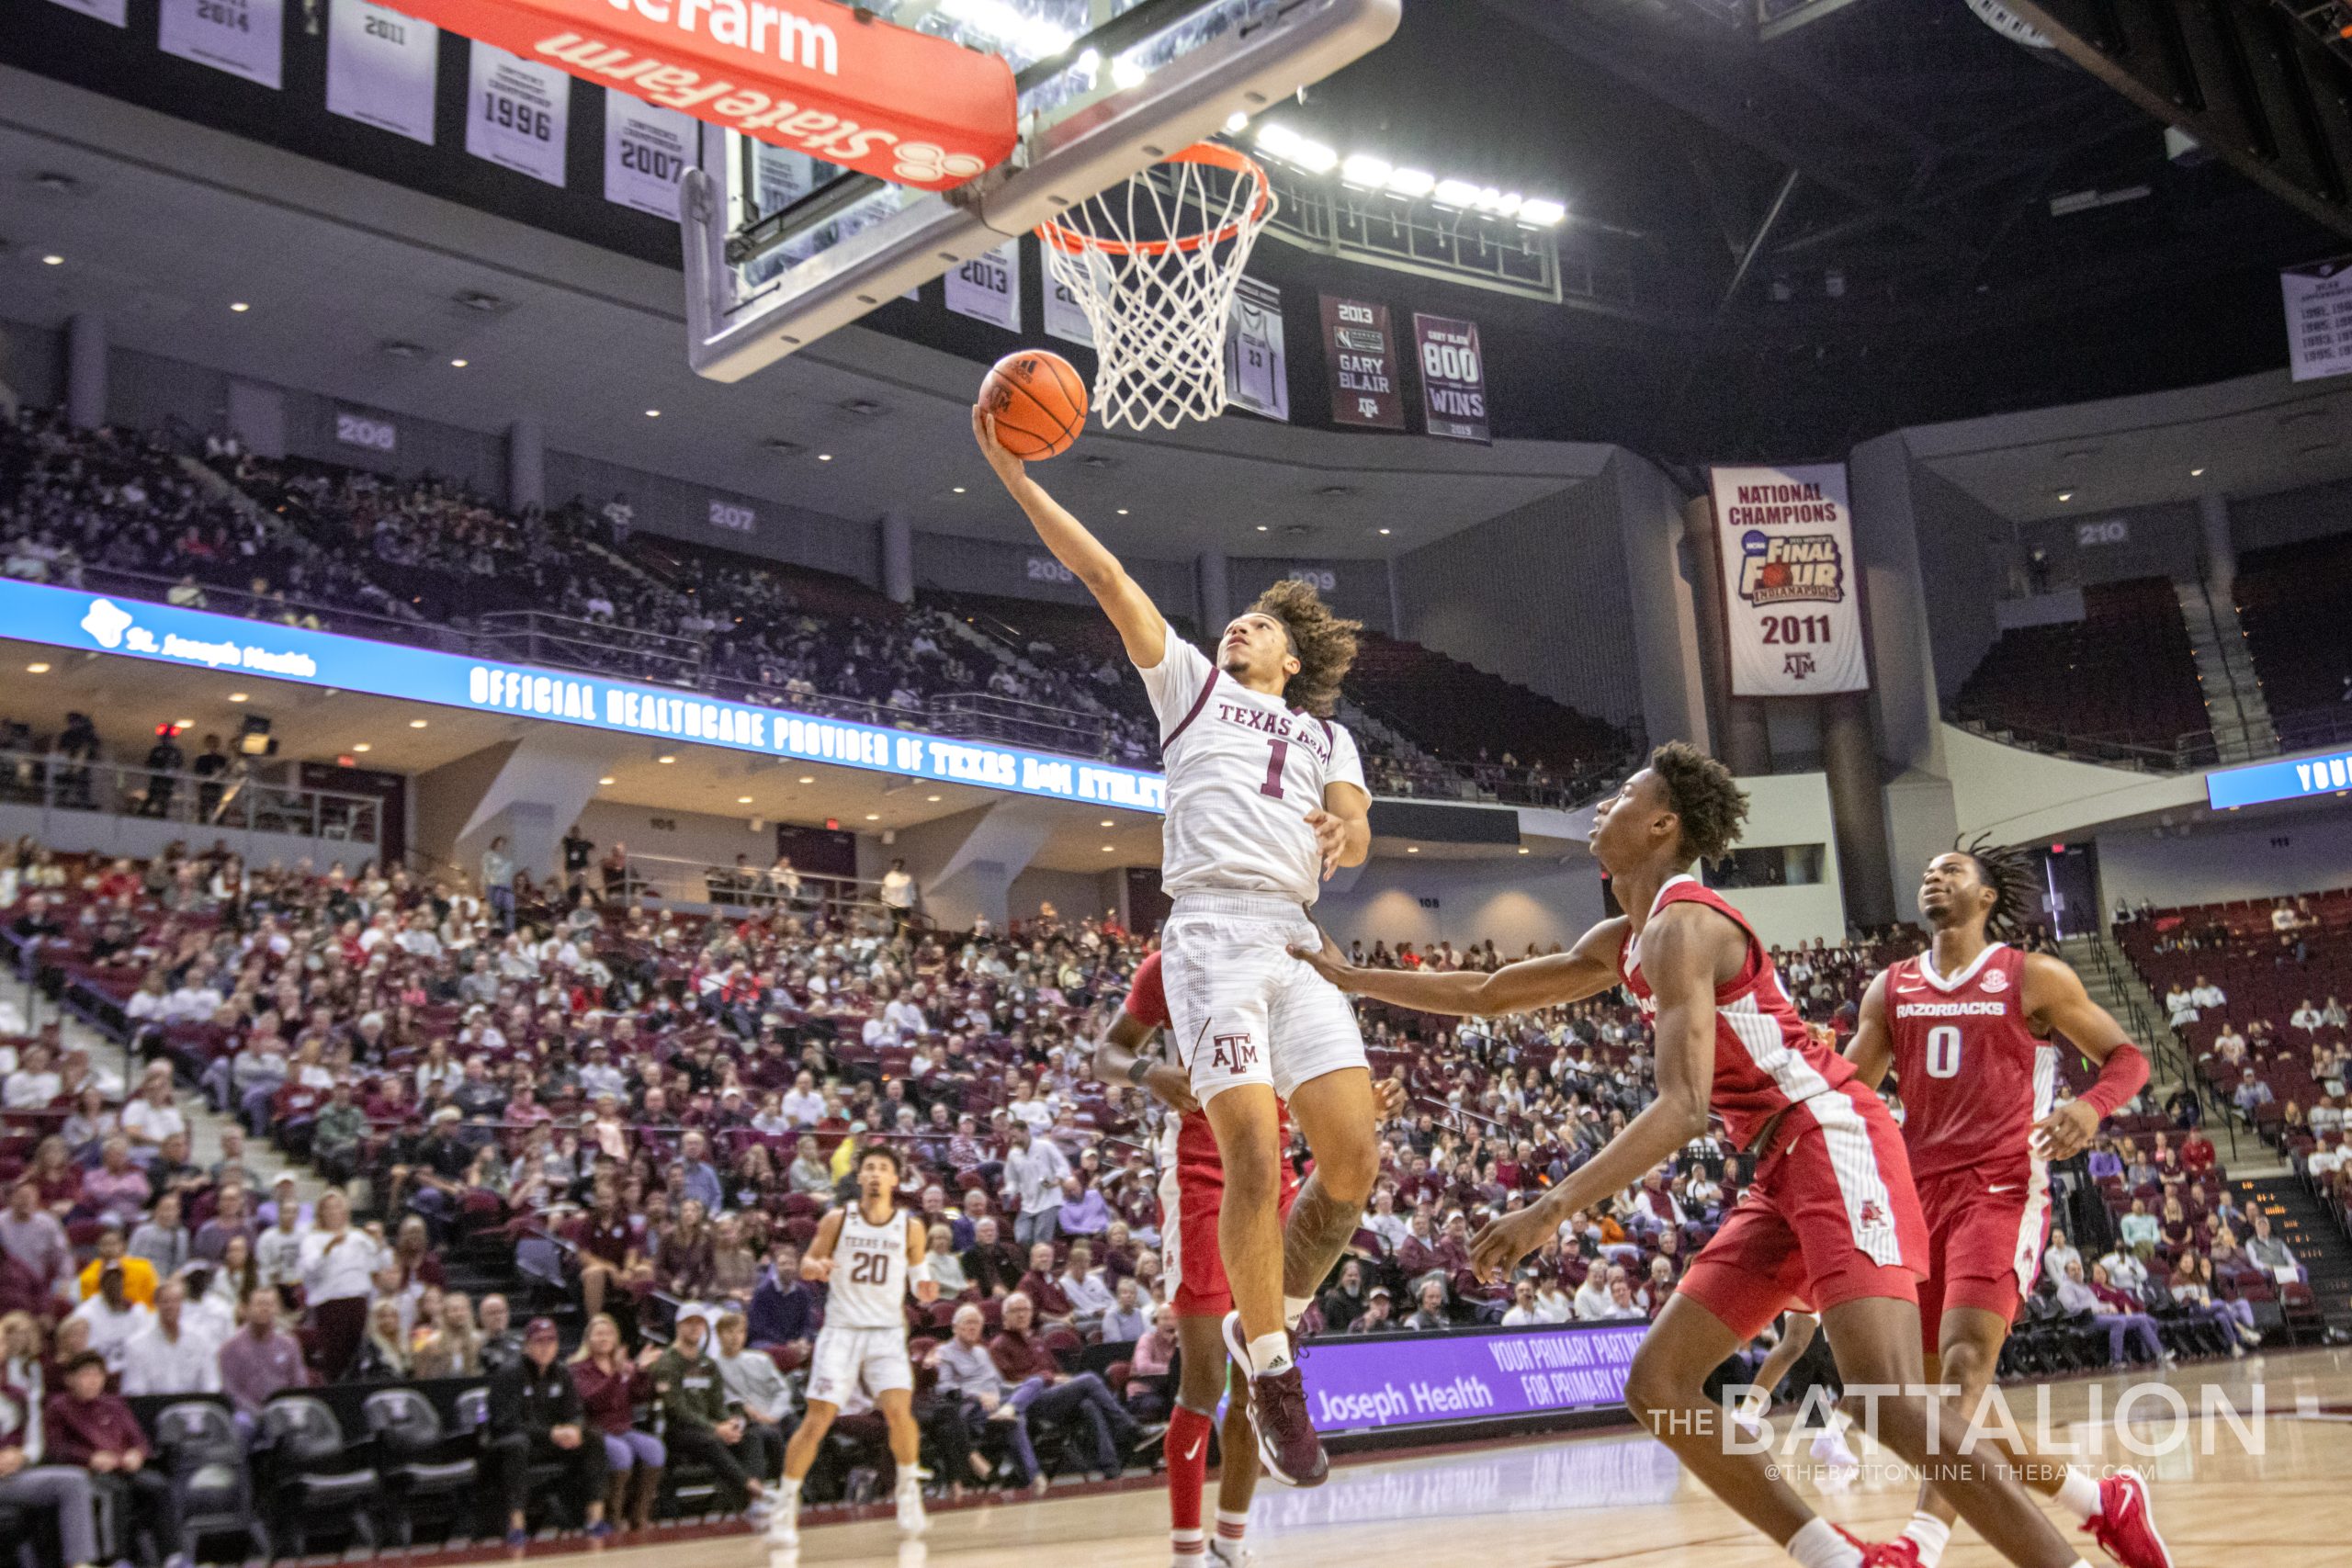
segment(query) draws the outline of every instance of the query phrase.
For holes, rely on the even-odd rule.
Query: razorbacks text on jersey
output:
[[[1160,664],[1140,671],[1162,730],[1167,807],[1163,828],[1162,888],[1172,897],[1205,892],[1269,892],[1303,905],[1314,903],[1320,887],[1321,859],[1305,814],[1323,807],[1325,784],[1335,781],[1367,788],[1356,744],[1344,727],[1288,707],[1279,697],[1251,691],[1227,675],[1170,630]]]
[[[1948,977],[1936,972],[1930,953],[1890,966],[1883,996],[1895,1077],[1905,1109],[1904,1133],[1915,1178],[1963,1168],[1984,1169],[1995,1179],[2024,1176],[2034,1163],[2030,1149],[2030,1129],[2053,1108],[2057,1073],[2057,1048],[2033,1033],[2023,1003],[2025,954],[2004,943],[1990,943],[1969,966]]]

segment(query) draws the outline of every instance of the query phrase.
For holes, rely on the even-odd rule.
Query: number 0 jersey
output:
[[[1321,861],[1306,813],[1323,807],[1325,784],[1334,782],[1367,788],[1356,744],[1344,727],[1286,706],[1280,698],[1245,689],[1170,629],[1161,663],[1140,671],[1161,728],[1166,791],[1162,886],[1170,897],[1204,892],[1268,892],[1309,906],[1319,894]]]
[[[1964,1168],[2029,1177],[2036,1164],[2028,1146],[2031,1128],[2054,1104],[2058,1050],[2050,1041],[2033,1035],[2023,1005],[2024,953],[1996,942],[1965,969],[1949,977],[1936,972],[1931,953],[1897,963],[1887,970],[1884,999],[1897,1085],[1905,1109],[1904,1133],[1915,1175],[1922,1178]]]
[[[909,1220],[896,1212],[879,1227],[865,1222],[862,1203],[853,1203],[845,1209],[833,1253],[834,1266],[829,1279],[824,1325],[845,1329],[903,1329],[909,1264],[908,1250]]]

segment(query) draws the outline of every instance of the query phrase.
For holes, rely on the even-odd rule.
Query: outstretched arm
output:
[[[1626,920],[1617,917],[1592,927],[1568,953],[1515,962],[1493,972],[1418,973],[1357,967],[1347,963],[1343,953],[1326,932],[1319,951],[1295,946],[1289,950],[1345,991],[1410,1010],[1447,1015],[1494,1017],[1581,1000],[1611,988],[1621,983],[1615,964],[1626,932]]]
[[[2088,1146],[2095,1137],[2098,1122],[2126,1102],[2148,1082],[2149,1067],[2145,1057],[2109,1012],[2089,998],[2077,973],[2062,961],[2043,954],[2028,954],[2023,966],[2023,1003],[2029,1018],[2050,1032],[2063,1035],[2101,1069],[2097,1082],[2085,1094],[2056,1110],[2034,1127],[2033,1142],[2045,1159],[2066,1159]]]
[[[1864,1085],[1875,1092],[1880,1089],[1892,1065],[1892,1040],[1886,1019],[1885,1003],[1887,972],[1883,971],[1870,984],[1860,1006],[1857,1032],[1844,1052]]]
[[[1472,1263],[1481,1279],[1494,1279],[1544,1242],[1566,1217],[1630,1186],[1706,1130],[1713,1074],[1718,975],[1737,966],[1736,947],[1746,937],[1728,919],[1702,906],[1684,903],[1658,914],[1645,927],[1642,967],[1657,1002],[1655,1028],[1657,1098],[1602,1149],[1530,1207],[1492,1223],[1473,1238]]]
[[[1123,1080],[1138,1086],[1181,1113],[1199,1110],[1185,1072],[1155,1055],[1146,1055],[1144,1050],[1157,1031],[1123,1008],[1095,1048],[1091,1064],[1093,1077],[1108,1086]]]
[[[1145,671],[1158,667],[1165,657],[1168,631],[1164,618],[1146,593],[1125,570],[1120,561],[1078,520],[1025,474],[1025,463],[1004,449],[995,438],[993,416],[976,404],[972,412],[974,433],[981,451],[1012,498],[1020,504],[1048,550],[1088,588],[1119,633],[1132,663]]]

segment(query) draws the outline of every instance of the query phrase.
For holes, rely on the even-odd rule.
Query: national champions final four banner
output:
[[[1782,468],[1713,468],[1711,481],[1723,579],[1734,694],[1743,696],[1804,696],[1865,690],[1869,682],[1859,608],[1847,471],[1843,464]]]
[[[694,693],[376,641],[0,578],[0,627],[11,638],[102,654],[265,676],[316,689],[341,690],[477,711],[493,711],[655,739],[673,739],[779,759],[790,759],[1156,813],[1165,812],[1165,781],[1156,773],[995,744],[962,740],[702,696]]]

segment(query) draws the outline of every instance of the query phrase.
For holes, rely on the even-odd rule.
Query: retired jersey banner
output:
[[[1388,306],[1322,295],[1321,309],[1327,357],[1331,381],[1331,407],[1334,423],[1367,427],[1403,430],[1404,413]]]
[[[679,218],[678,185],[686,168],[698,165],[701,122],[675,110],[661,108],[615,89],[606,90],[604,190],[606,200],[673,221]]]
[[[158,43],[162,51],[276,89],[281,86],[284,26],[282,0],[161,0]]]
[[[1044,329],[1047,334],[1072,343],[1092,347],[1096,344],[1091,324],[1073,293],[1054,273],[1049,266],[1041,272],[1044,288]]]
[[[1869,682],[1857,592],[1847,468],[1840,464],[1781,468],[1713,468],[1711,481],[1724,581],[1733,694],[1741,696],[1803,696],[1866,690]]]
[[[944,299],[947,310],[1015,332],[1022,331],[1020,245],[1014,239],[991,251],[961,263],[944,276]]]
[[[439,33],[435,27],[371,0],[333,0],[328,22],[326,107],[331,112],[431,145],[435,140],[435,112]]]
[[[1475,322],[1415,313],[1415,333],[1425,402],[1425,429],[1429,435],[1486,443],[1491,441],[1478,329]]]
[[[2285,268],[2280,275],[2293,380],[2300,381],[2352,373],[2352,256]]]
[[[1246,276],[1238,279],[1229,313],[1225,346],[1225,373],[1228,405],[1285,423],[1290,418],[1281,295],[1278,288]]]
[[[468,153],[560,187],[566,186],[566,157],[571,78],[553,67],[520,58],[492,45],[475,39],[470,45],[466,148]]]

